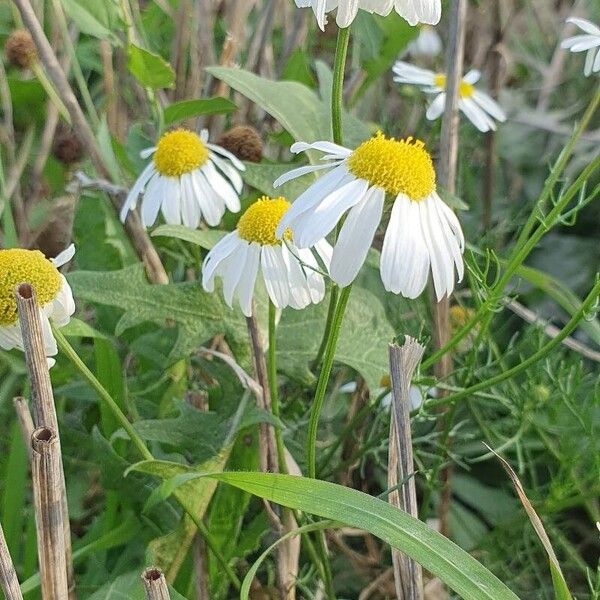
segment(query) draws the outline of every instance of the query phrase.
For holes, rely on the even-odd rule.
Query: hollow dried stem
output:
[[[57,459],[58,481],[60,492],[61,520],[62,534],[63,538],[61,547],[65,553],[64,559],[68,570],[69,593],[67,597],[74,600],[75,596],[75,584],[73,567],[70,528],[64,471],[60,451],[60,441],[58,431],[58,423],[44,345],[40,315],[40,311],[36,298],[35,291],[31,285],[24,283],[18,286],[16,292],[17,306],[23,341],[27,369],[31,390],[33,413],[33,424],[38,427],[45,426],[51,428],[54,433],[59,450]],[[19,402],[18,415],[27,422],[27,416]],[[25,431],[30,427],[30,423],[26,422],[23,426]]]
[[[31,446],[29,443],[33,432],[35,428],[29,407],[29,406],[25,398],[21,397],[17,397],[13,399],[13,403],[17,416],[23,439],[27,447],[30,460],[31,460]]]
[[[46,425],[35,429],[31,437],[32,455],[32,478],[40,573],[42,596],[43,600],[55,600],[69,598],[66,567],[64,538],[60,447],[56,430]]]
[[[155,567],[151,567],[144,571],[141,577],[144,585],[146,597],[147,600],[170,600],[170,596],[166,580],[161,570]]]
[[[8,548],[1,524],[0,525],[0,587],[4,593],[6,600],[23,600],[16,572]]]
[[[418,519],[418,511],[414,473],[414,466],[410,417],[410,386],[413,375],[423,355],[424,347],[411,337],[407,336],[403,346],[389,345],[389,358],[392,389],[392,414],[390,430],[388,476],[388,488],[399,487],[389,495],[389,502]],[[419,564],[401,552],[393,550],[392,555],[394,567],[394,575],[398,600],[423,600],[422,568]]]

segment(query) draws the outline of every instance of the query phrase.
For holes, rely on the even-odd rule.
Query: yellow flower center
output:
[[[36,250],[14,249],[0,250],[0,326],[13,325],[17,320],[18,316],[15,295],[16,287],[22,283],[29,283],[35,290],[38,304],[42,306],[55,299],[61,287],[61,278],[57,269],[51,261],[46,258],[42,252]]]
[[[426,198],[436,189],[436,176],[431,157],[425,149],[423,142],[410,137],[404,140],[397,140],[393,138],[387,138],[379,131],[374,137],[360,145],[351,155],[348,160],[348,168],[356,177],[367,180],[371,185],[382,188],[391,195],[405,194],[412,200],[416,201]]]
[[[159,141],[154,156],[154,162],[157,170],[161,175],[171,177],[177,177],[190,172],[202,166],[208,159],[209,154],[206,147],[198,135],[194,132],[182,129],[178,129],[164,134]]]
[[[237,228],[238,235],[243,239],[249,242],[255,242],[261,245],[276,245],[281,244],[281,240],[278,240],[276,236],[276,230],[282,218],[291,205],[285,198],[279,197],[274,199],[264,196],[248,207],[248,208],[238,221]],[[287,229],[284,235],[284,239],[291,240],[292,236],[291,230]]]
[[[461,80],[459,87],[459,96],[462,98],[470,98],[474,93],[475,89],[473,85]],[[446,86],[446,74],[437,74],[434,78],[434,85],[444,90]]]

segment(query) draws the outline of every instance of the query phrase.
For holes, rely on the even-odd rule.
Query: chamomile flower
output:
[[[71,289],[64,276],[57,269],[70,261],[74,254],[74,246],[72,245],[53,259],[47,259],[43,253],[37,250],[15,249],[0,250],[0,347],[7,351],[16,348],[24,350],[23,341],[15,296],[16,287],[22,283],[29,283],[35,291],[40,313],[45,353],[49,358],[57,354],[57,346],[50,326],[50,322],[59,327],[65,326],[74,312],[75,307]],[[49,366],[54,364],[54,359],[48,358]]]
[[[331,257],[331,246],[324,240],[318,240],[303,249],[298,249],[295,245],[290,231],[284,230],[282,234],[283,241],[275,236],[276,228],[291,205],[285,198],[274,199],[263,197],[251,205],[240,218],[236,229],[220,240],[206,256],[202,271],[202,286],[209,292],[214,291],[214,280],[217,275],[223,279],[223,293],[227,305],[231,307],[235,295],[245,316],[251,316],[253,295],[259,271],[270,299],[276,307],[281,309],[287,306],[300,310],[311,303],[318,303],[323,299],[325,292],[324,278],[319,272],[319,265],[309,246],[313,246],[327,268]]]
[[[580,52],[587,51],[585,62],[584,71],[585,76],[600,72],[600,27],[588,20],[580,18],[572,17],[566,21],[574,24],[580,28],[584,33],[565,39],[561,44],[562,48],[568,49],[572,52]]]
[[[323,31],[327,22],[326,13],[337,8],[336,21],[340,28],[349,27],[355,18],[359,9],[385,16],[394,10],[412,26],[418,23],[437,24],[441,17],[441,0],[295,0],[297,7],[311,7],[317,20],[319,26]]]
[[[506,115],[500,106],[487,94],[475,88],[474,84],[480,80],[480,71],[471,69],[462,79],[459,88],[459,96],[458,107],[480,132],[486,132],[496,130],[495,120],[503,123],[506,119]],[[427,109],[426,117],[430,120],[434,120],[440,117],[444,111],[446,98],[446,76],[441,73],[436,73],[427,69],[421,68],[402,61],[398,61],[393,65],[394,82],[418,85],[426,92],[437,95]]]
[[[436,190],[436,176],[432,160],[421,141],[411,139],[401,140],[387,138],[380,132],[353,151],[330,142],[296,143],[290,149],[296,153],[310,149],[324,152],[324,164],[297,168],[280,177],[273,185],[277,186],[307,173],[323,169],[332,169],[301,194],[281,220],[277,230],[279,237],[290,228],[297,248],[306,248],[328,235],[347,213],[334,248],[329,272],[333,280],[341,286],[347,286],[355,279],[366,257],[382,217],[386,195],[393,198],[390,220],[385,234],[380,263],[380,273],[385,289],[414,299],[425,289],[430,269],[438,300],[454,291],[455,273],[460,281],[463,276],[463,261],[464,239],[460,224],[452,211],[440,198]]]
[[[229,151],[208,142],[208,132],[204,129],[200,136],[189,130],[179,129],[164,134],[155,147],[148,148],[141,153],[142,158],[153,157],[151,161],[140,175],[129,193],[121,211],[121,221],[125,220],[128,212],[136,207],[139,195],[143,194],[141,216],[144,227],[151,226],[156,220],[160,210],[167,224],[182,224],[190,228],[197,228],[202,218],[210,227],[220,223],[226,208],[233,212],[240,212],[240,195],[243,184],[239,171],[245,170],[245,166]]]

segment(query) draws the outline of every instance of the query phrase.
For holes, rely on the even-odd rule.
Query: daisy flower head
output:
[[[141,216],[145,228],[154,224],[160,211],[168,224],[181,224],[193,229],[197,228],[202,218],[210,227],[220,223],[227,207],[231,212],[240,212],[240,195],[243,184],[239,171],[245,171],[243,163],[229,151],[217,145],[209,143],[207,129],[200,134],[184,129],[177,129],[163,134],[156,145],[141,152],[142,158],[152,157],[152,161],[145,168],[131,189],[121,211],[121,220],[125,221],[128,212],[136,207],[138,198],[142,193]]]
[[[52,366],[55,361],[51,357],[57,354],[57,346],[50,326],[50,322],[59,327],[66,326],[75,310],[75,306],[70,286],[65,278],[57,269],[71,260],[75,252],[73,244],[53,259],[49,259],[39,250],[13,249],[0,249],[0,347],[5,350],[19,349],[24,351],[24,346],[15,295],[16,287],[22,283],[29,283],[35,291],[40,314],[45,353],[48,358],[48,365]]]
[[[295,244],[300,248],[305,248],[328,235],[346,214],[333,252],[329,272],[333,280],[342,287],[349,285],[356,277],[366,257],[382,217],[386,196],[392,199],[391,216],[386,230],[380,261],[381,279],[386,290],[410,298],[417,298],[425,288],[430,270],[438,300],[452,292],[457,274],[459,281],[463,276],[463,261],[464,239],[460,224],[452,211],[440,198],[436,190],[436,176],[432,160],[421,141],[410,138],[403,140],[387,138],[379,131],[375,136],[364,142],[353,151],[329,142],[297,143],[290,148],[295,153],[311,149],[324,152],[325,165],[307,166],[290,171],[275,182],[277,186],[306,173],[322,169],[332,169],[314,183],[296,200],[280,222],[277,232],[280,237],[288,228],[292,229]]]
[[[324,30],[327,19],[326,14],[337,8],[336,23],[341,28],[350,27],[360,9],[386,17],[393,9],[412,26],[418,23],[437,24],[441,17],[441,0],[295,0],[297,6],[302,8],[311,7],[321,30]]]
[[[331,246],[324,240],[318,240],[303,249],[298,249],[295,245],[290,230],[284,230],[280,240],[276,236],[276,229],[291,205],[286,199],[262,197],[251,205],[240,218],[236,229],[220,240],[206,256],[202,271],[202,285],[206,291],[213,292],[216,275],[223,279],[223,292],[226,303],[230,308],[236,295],[244,316],[251,316],[254,289],[260,270],[267,293],[274,305],[280,309],[290,306],[295,309],[301,309],[312,303],[319,303],[325,295],[325,281],[319,270],[319,264],[309,247],[311,245],[327,268],[331,258]]]
[[[584,33],[565,39],[561,44],[562,48],[568,49],[572,52],[587,52],[585,61],[584,70],[585,76],[600,72],[600,27],[588,20],[580,18],[570,17],[566,22],[574,24],[581,29]]]
[[[462,78],[459,88],[459,96],[458,105],[459,109],[480,132],[496,131],[496,121],[503,123],[506,119],[506,115],[500,106],[487,94],[475,88],[475,84],[479,81],[481,75],[478,70],[471,70]],[[411,84],[419,86],[427,93],[436,94],[426,113],[427,119],[434,120],[440,117],[444,112],[446,97],[446,75],[412,65],[403,61],[398,61],[393,65],[394,79],[397,83]]]

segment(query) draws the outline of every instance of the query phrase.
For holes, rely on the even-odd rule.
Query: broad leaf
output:
[[[211,249],[227,232],[216,230],[194,230],[182,225],[173,225],[165,224],[159,226],[151,232],[152,237],[168,237],[180,239],[197,245],[206,249]]]
[[[246,169],[242,174],[244,181],[264,194],[270,197],[284,197],[290,201],[294,201],[314,180],[314,175],[310,174],[293,180],[277,188],[272,187],[273,182],[279,177],[293,168],[295,166],[290,164],[246,163]]]
[[[81,32],[103,40],[109,40],[114,43],[118,43],[118,39],[114,32],[120,21],[119,8],[117,3],[112,0],[96,0],[93,2],[78,0],[61,0],[68,17],[72,20]]]
[[[230,100],[222,97],[212,97],[214,98],[181,101],[170,105],[164,110],[164,115],[165,125],[168,126],[183,120],[196,117],[203,115],[224,114],[234,112],[237,108],[236,104]]]
[[[88,600],[145,600],[146,597],[141,579],[141,569],[140,572],[135,571],[122,575],[113,581],[108,583],[95,593],[88,597]],[[171,600],[186,600],[184,596],[175,591],[170,585],[169,590]]]
[[[155,89],[172,87],[175,80],[175,73],[170,64],[157,54],[156,54],[130,43],[127,50],[128,60],[128,69],[143,86]]]

